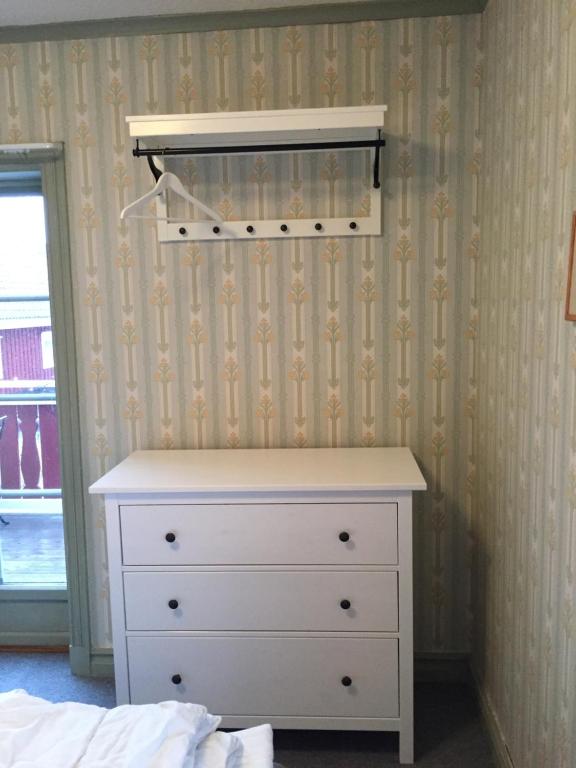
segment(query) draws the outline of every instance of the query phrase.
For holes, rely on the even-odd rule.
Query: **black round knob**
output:
[[[345,687],[350,687],[352,684],[352,680],[350,677],[346,676],[344,676],[341,680],[341,684]]]
[[[357,229],[358,224],[354,221],[351,221],[349,225],[350,229],[354,230]]]
[[[322,230],[322,224],[319,222],[315,224],[315,229],[318,231]]]
[[[168,603],[169,608],[174,610],[178,608],[179,604],[178,600],[174,599],[170,599]]]
[[[246,228],[248,233],[253,233],[254,231],[254,226],[250,225],[249,224]]]
[[[350,534],[346,531],[342,531],[339,535],[339,540],[342,542],[348,542],[350,538]]]
[[[167,542],[172,543],[176,540],[176,535],[172,532],[170,532],[165,535],[165,538]]]
[[[340,602],[340,606],[343,610],[347,610],[350,609],[351,605],[351,604],[350,600],[346,599],[344,599]]]
[[[171,677],[171,680],[173,684],[177,685],[181,684],[182,680],[182,678],[180,674],[176,674]]]
[[[220,227],[218,226],[214,226],[212,230],[214,234],[219,234],[220,232]]]
[[[179,230],[178,230],[181,235],[185,235],[187,232],[186,228],[184,227],[180,227]]]
[[[287,232],[288,230],[288,225],[284,224],[283,223],[280,227],[281,231],[283,232]]]

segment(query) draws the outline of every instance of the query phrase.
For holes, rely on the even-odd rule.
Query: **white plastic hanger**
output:
[[[137,215],[136,212],[140,210],[143,206],[157,196],[169,189],[183,199],[202,211],[213,220],[219,222],[223,221],[221,216],[212,209],[187,192],[179,178],[171,172],[163,172],[159,178],[154,188],[140,198],[126,206],[122,211],[120,215],[120,219],[131,218],[150,219],[168,221],[177,221],[177,219],[165,218],[148,215]]]

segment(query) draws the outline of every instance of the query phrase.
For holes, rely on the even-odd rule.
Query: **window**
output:
[[[0,328],[2,335],[0,376],[0,585],[64,585],[66,581],[61,494],[59,446],[49,292],[45,218],[40,171],[0,172]]]

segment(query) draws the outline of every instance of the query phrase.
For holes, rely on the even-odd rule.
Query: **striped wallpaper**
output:
[[[5,45],[0,46],[0,95],[5,108],[0,123],[0,142],[65,141],[73,262],[85,474],[89,483],[136,448],[410,445],[423,468],[431,489],[416,499],[416,642],[420,651],[461,651],[469,648],[470,616],[471,498],[475,459],[472,445],[476,392],[479,137],[481,63],[479,15],[363,23]],[[387,147],[383,159],[384,234],[377,238],[291,240],[158,246],[153,222],[119,221],[119,210],[153,185],[146,163],[133,158],[124,120],[126,114],[337,106],[388,103]],[[177,169],[189,189],[228,217],[326,215],[348,210],[360,216],[366,204],[369,164],[367,157],[323,154],[305,157],[184,160]],[[111,646],[102,499],[88,499],[93,644],[99,649]]]
[[[478,476],[474,526],[476,549],[474,573],[475,614],[474,641],[475,669],[484,695],[497,719],[515,768],[573,768],[576,764],[576,326],[563,319],[571,219],[576,203],[576,2],[572,0],[491,0],[482,19],[486,61],[483,98],[482,251],[479,284],[480,305],[477,468]]]

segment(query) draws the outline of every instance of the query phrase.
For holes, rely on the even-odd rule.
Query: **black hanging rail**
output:
[[[308,142],[281,144],[236,145],[234,146],[172,147],[140,148],[139,139],[136,139],[136,147],[132,150],[133,157],[147,157],[150,168],[157,180],[161,172],[154,164],[152,158],[157,157],[172,156],[248,154],[271,152],[283,152],[316,151],[336,149],[375,149],[373,173],[373,188],[380,188],[380,150],[386,143],[379,130],[378,138],[368,140],[330,141],[314,143]]]

